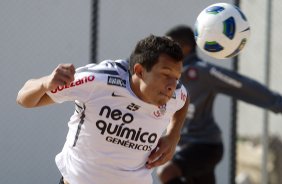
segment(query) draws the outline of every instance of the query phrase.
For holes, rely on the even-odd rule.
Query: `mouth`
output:
[[[169,95],[161,92],[160,94],[168,99],[169,99],[173,96],[171,95]]]

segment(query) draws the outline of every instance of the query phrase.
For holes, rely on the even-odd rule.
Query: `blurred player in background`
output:
[[[181,45],[184,56],[184,64],[181,81],[189,90],[190,100],[191,100],[178,148],[172,160],[166,164],[158,168],[157,172],[160,179],[164,184],[215,184],[215,167],[221,161],[223,154],[223,145],[221,131],[215,120],[213,113],[213,105],[217,94],[221,93],[260,107],[271,110],[273,112],[278,113],[282,113],[282,96],[269,90],[261,84],[251,79],[234,72],[201,60],[196,53],[196,43],[194,38],[194,34],[190,27],[180,25],[169,30],[166,34]]]
[[[130,57],[130,61],[122,60],[106,60],[97,65],[91,64],[75,69],[72,64],[60,64],[50,75],[37,79],[28,80],[18,93],[17,102],[25,107],[36,107],[69,101],[75,101],[75,111],[68,124],[69,130],[64,148],[56,157],[56,163],[63,177],[59,183],[80,184],[152,184],[152,168],[163,164],[172,158],[177,144],[180,138],[180,133],[187,111],[189,101],[185,87],[177,82],[180,78],[183,65],[183,54],[179,45],[166,37],[159,37],[152,35],[139,41]],[[166,129],[166,135],[161,135]]]

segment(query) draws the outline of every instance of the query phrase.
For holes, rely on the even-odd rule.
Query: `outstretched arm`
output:
[[[148,169],[159,166],[163,164],[172,159],[173,156],[175,152],[176,147],[180,139],[180,135],[183,124],[185,119],[189,104],[189,97],[187,97],[184,106],[174,114],[168,127],[166,133],[166,135],[161,138],[160,139],[157,146],[156,150],[152,152],[150,156],[146,165]]]
[[[53,71],[50,75],[37,79],[31,79],[27,81],[18,93],[17,99],[17,103],[27,108],[37,107],[54,103],[54,101],[45,93],[58,87],[59,86],[67,85],[71,83],[74,79],[75,67],[71,64],[59,64]]]
[[[212,83],[216,91],[223,93],[235,98],[246,102],[263,108],[268,109],[276,113],[282,113],[282,96],[279,94],[272,91],[262,84],[252,79],[235,72],[224,69],[220,67],[211,67],[209,71],[210,76],[209,77],[210,83]]]

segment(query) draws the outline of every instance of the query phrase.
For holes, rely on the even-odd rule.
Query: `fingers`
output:
[[[171,159],[172,157],[172,155],[168,148],[164,147],[158,147],[158,148],[154,150],[151,154],[148,159],[148,162],[146,164],[146,168],[150,169],[151,168],[159,166],[165,163]]]
[[[61,68],[72,75],[76,74],[75,73],[75,68],[73,64],[62,64],[57,67]]]
[[[152,163],[153,162],[164,153],[164,150],[162,148],[158,147],[156,147],[151,153],[148,159],[148,163]]]
[[[167,156],[167,154],[163,153],[165,154],[160,155],[158,158],[151,162],[148,161],[145,166],[146,166],[146,168],[150,169],[154,167],[156,167],[162,165],[168,161],[170,160]]]
[[[55,69],[54,76],[54,82],[60,85],[69,85],[74,79],[75,69],[73,65],[71,64],[61,64]]]
[[[71,82],[74,81],[75,68],[73,64],[59,64],[53,71],[50,75],[46,77],[46,79],[43,83],[44,88],[45,88],[48,90],[52,90],[58,87],[59,86],[70,85]]]

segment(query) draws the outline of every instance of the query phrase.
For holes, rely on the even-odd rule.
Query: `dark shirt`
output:
[[[184,66],[181,81],[189,91],[190,99],[190,105],[184,127],[182,133],[180,144],[187,142],[212,143],[217,143],[221,142],[221,131],[215,120],[213,113],[213,106],[216,95],[221,93],[260,107],[265,108],[277,113],[282,111],[282,97],[266,88],[261,84],[249,78],[243,76],[237,73],[204,61],[203,61],[195,55],[192,55],[184,59]]]

